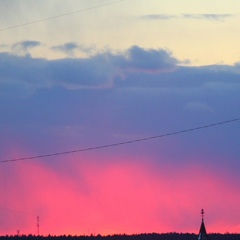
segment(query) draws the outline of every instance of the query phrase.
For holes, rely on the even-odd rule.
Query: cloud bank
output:
[[[17,82],[27,86],[46,88],[50,86],[63,86],[72,88],[93,87],[104,87],[112,84],[112,82],[119,72],[134,71],[168,71],[173,69],[179,61],[171,55],[171,53],[165,50],[147,50],[134,46],[124,53],[122,54],[113,54],[109,52],[102,53],[86,58],[68,59],[70,58],[49,61],[44,59],[35,59],[28,56],[23,57],[5,53],[0,53],[1,70],[2,74],[0,77],[2,83],[9,84],[17,81]],[[27,51],[29,48],[38,46],[40,43],[31,41],[18,44],[15,46],[20,46],[22,51]],[[57,47],[61,50],[66,52],[74,50],[78,46],[74,44],[65,44],[67,45]]]
[[[170,51],[163,49],[144,49],[138,46],[134,46],[121,53],[106,51],[83,58],[67,58],[55,60],[38,59],[6,52],[0,54],[0,131],[1,152],[0,156],[2,160],[84,148],[168,133],[239,117],[240,101],[240,80],[239,62],[233,66],[217,65],[196,67],[182,66],[182,61],[176,58]],[[197,232],[199,227],[199,212],[202,207],[206,208],[208,218],[207,225],[210,232],[227,232],[240,223],[235,213],[240,211],[238,204],[240,199],[239,182],[239,122],[175,136],[102,150],[12,164],[2,164],[0,171],[0,190],[6,193],[0,201],[2,207],[40,214],[43,234],[86,234],[89,228],[97,233],[124,233],[183,231]],[[31,215],[16,215],[5,212],[0,217],[5,224],[0,226],[0,234],[13,233],[20,228],[24,233],[35,232]],[[25,48],[38,46],[38,43],[22,44]],[[192,222],[187,227],[186,222]]]

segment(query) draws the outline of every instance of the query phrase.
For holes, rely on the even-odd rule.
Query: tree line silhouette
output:
[[[32,234],[26,235],[10,235],[0,236],[0,240],[195,240],[199,239],[197,234],[189,233],[178,233],[172,232],[174,233],[165,233],[157,234],[159,233],[143,234],[136,234],[130,235],[122,234],[118,234],[103,236],[99,234],[95,236],[92,235],[88,236],[80,236],[64,235],[58,236],[54,235],[42,236],[30,235]],[[215,233],[210,233],[212,234],[208,234],[208,240],[239,240],[240,238],[240,234],[236,233],[227,233],[223,234]]]

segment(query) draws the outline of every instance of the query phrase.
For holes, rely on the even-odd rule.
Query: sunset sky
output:
[[[198,233],[201,221],[200,211],[204,207],[207,232],[240,232],[240,120],[194,131],[128,144],[76,153],[11,162],[4,161],[77,150],[157,136],[240,118],[240,1],[227,0],[126,0],[122,1],[100,0],[7,0],[0,3],[0,193],[0,235],[16,234],[18,229],[21,234],[37,234],[36,217],[40,216],[40,234],[117,234],[181,232]]]

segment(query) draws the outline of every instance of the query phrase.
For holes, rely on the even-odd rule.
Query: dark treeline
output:
[[[69,235],[55,236],[51,235],[45,236],[23,235],[17,236],[0,236],[0,240],[197,240],[199,235],[187,233],[171,233],[159,234],[153,233],[151,234],[147,234],[125,235],[126,234],[118,235],[113,235],[103,236],[99,235],[95,236],[73,236]],[[208,234],[208,240],[239,240],[240,238],[240,234],[232,234],[228,233],[224,234],[212,233],[213,234]]]

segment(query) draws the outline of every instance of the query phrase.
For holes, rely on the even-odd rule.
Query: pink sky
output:
[[[237,214],[240,210],[239,204],[240,196],[239,189],[233,184],[232,177],[205,166],[199,166],[193,162],[183,167],[166,164],[162,167],[144,157],[129,160],[127,156],[108,156],[108,159],[103,159],[100,154],[95,154],[72,155],[66,156],[64,161],[59,162],[57,170],[46,165],[46,162],[33,161],[19,162],[15,164],[6,164],[0,168],[0,191],[5,195],[0,200],[1,206],[7,209],[21,211],[22,213],[0,209],[1,213],[0,217],[1,225],[0,234],[15,234],[17,229],[24,234],[36,234],[36,216],[40,215],[40,234],[74,234],[78,235],[85,234],[144,233],[159,232],[189,232],[198,233],[201,219],[200,210],[205,207],[206,215],[206,227],[208,232],[214,232],[239,231]],[[17,150],[15,156],[25,153]]]

